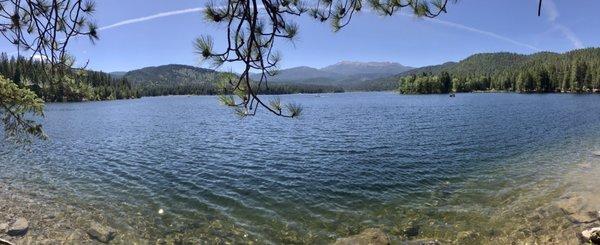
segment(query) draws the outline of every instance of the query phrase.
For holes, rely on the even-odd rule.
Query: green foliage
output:
[[[220,94],[219,96],[218,94],[219,101],[224,105],[232,107],[236,106],[234,97],[231,95]]]
[[[195,48],[197,53],[203,57],[203,58],[207,58],[211,55],[213,48],[214,45],[211,37],[203,36],[198,38],[197,38],[194,43]]]
[[[0,94],[0,110],[7,138],[13,139],[17,141],[30,141],[30,136],[45,139],[45,135],[40,124],[27,117],[42,116],[43,102],[105,100],[135,98],[140,96],[137,91],[126,79],[114,79],[106,73],[80,70],[67,70],[59,74],[51,75],[49,64],[45,65],[39,62],[33,62],[23,57],[9,59],[6,54],[1,54],[0,59],[0,75],[1,79]],[[65,60],[63,64],[68,64],[72,61]],[[11,77],[13,82],[5,78]],[[64,59],[70,59],[67,55]]]
[[[227,74],[221,77],[220,88],[219,100],[225,105],[233,108],[235,114],[241,118],[249,116],[255,115],[257,107],[252,107],[246,108],[243,102],[248,100],[247,93],[248,86],[244,83],[237,85],[235,75],[231,74]],[[275,97],[267,103],[257,100],[257,103],[262,105],[273,113],[280,116],[295,118],[301,116],[302,108],[299,104],[289,103],[283,106],[280,97]],[[260,92],[274,92],[268,90],[264,91],[258,91]],[[251,86],[254,88],[258,88],[260,86]],[[255,82],[251,82],[252,85]]]
[[[281,99],[278,97],[276,97],[270,101],[269,104],[272,109],[280,113],[282,112],[282,110]]]
[[[45,138],[41,126],[28,116],[42,116],[43,101],[61,101],[74,99],[81,100],[94,96],[94,92],[90,84],[82,81],[77,73],[71,69],[75,59],[67,54],[67,46],[69,41],[78,36],[86,36],[93,42],[98,39],[98,28],[91,17],[96,8],[93,0],[57,1],[35,0],[25,0],[23,1],[0,1],[0,8],[5,14],[0,14],[0,30],[3,38],[20,50],[25,51],[32,57],[41,57],[40,62],[32,62],[21,57],[9,60],[5,53],[0,56],[0,108],[7,137],[18,141],[25,140],[30,136],[41,138]],[[13,81],[6,80],[11,77]]]
[[[28,135],[40,138],[45,139],[46,137],[40,124],[33,120],[27,118],[27,114],[29,113],[35,116],[43,116],[43,111],[44,105],[43,100],[38,97],[34,92],[26,88],[21,88],[15,83],[7,79],[0,75],[0,114],[5,130],[5,138],[12,139],[19,141],[24,140],[29,140]]]
[[[439,83],[441,83],[441,93],[448,93],[451,91],[452,85],[452,79],[449,73],[447,72],[442,72],[442,73],[439,79]]]
[[[411,94],[434,93],[448,93],[450,87],[449,83],[451,79],[448,75],[448,77],[430,76],[424,74],[420,76],[413,75],[401,79],[400,93]],[[442,79],[447,79],[448,81],[443,82]]]
[[[454,92],[488,91],[509,91],[530,93],[563,92],[581,93],[586,92],[600,92],[600,48],[588,48],[561,54],[544,52],[531,55],[523,55],[507,53],[483,54],[474,55],[458,63],[447,63],[442,65],[420,68],[402,74],[398,88],[401,93],[446,93],[451,91],[446,88],[451,87]],[[452,86],[447,86],[450,79]]]
[[[126,73],[124,77],[140,90],[140,94],[143,96],[182,95],[189,94],[218,94],[219,86],[218,82],[222,74],[213,70],[183,65],[163,65],[165,66],[148,67]]]
[[[303,108],[301,105],[293,103],[289,103],[285,105],[289,113],[288,115],[293,118],[299,117],[301,114],[303,110]]]
[[[7,77],[12,77],[17,84],[23,87],[28,88],[45,101],[52,102],[81,101],[104,100],[136,98],[140,96],[138,92],[126,79],[114,79],[108,74],[102,72],[75,70],[70,70],[62,75],[50,75],[48,71],[49,67],[38,62],[31,62],[23,57],[16,58],[12,57],[9,59],[4,53],[0,57],[0,75]]]

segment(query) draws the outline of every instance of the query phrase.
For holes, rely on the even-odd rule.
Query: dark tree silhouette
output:
[[[301,110],[297,105],[289,104],[283,107],[278,100],[267,102],[261,100],[257,93],[263,86],[268,88],[268,77],[276,74],[278,64],[281,59],[280,54],[273,50],[277,39],[294,39],[298,32],[298,26],[289,18],[307,14],[318,21],[331,23],[335,32],[349,24],[354,14],[362,10],[364,4],[368,4],[372,10],[382,15],[392,15],[402,9],[409,9],[417,16],[421,17],[434,18],[446,11],[446,7],[449,1],[455,2],[458,0],[315,0],[310,6],[299,0],[226,0],[221,5],[214,3],[208,4],[205,13],[205,17],[209,22],[222,23],[226,26],[227,47],[221,51],[214,50],[213,40],[208,36],[199,37],[195,43],[197,51],[203,59],[211,61],[216,68],[227,62],[239,62],[245,65],[240,76],[230,79],[228,86],[229,92],[238,95],[238,100],[231,96],[222,96],[222,103],[233,107],[243,116],[254,115],[259,107],[265,108],[276,115],[286,117],[297,117]],[[250,77],[251,72],[256,72],[260,74],[258,81],[252,81]]]
[[[18,49],[18,56],[24,51],[30,58],[30,62],[36,59],[46,67],[44,80],[52,82],[60,82],[66,72],[70,70],[74,60],[67,53],[67,47],[72,38],[76,36],[87,36],[93,41],[97,39],[96,25],[89,19],[94,10],[94,2],[81,0],[0,0],[0,35]],[[43,115],[43,101],[28,89],[19,86],[15,83],[0,77],[0,111],[7,136],[12,137],[25,133],[41,137],[45,137],[40,125],[33,120],[25,119],[25,113],[31,112],[37,115]]]
[[[36,58],[49,64],[54,69],[61,69],[70,68],[71,61],[67,54],[66,49],[72,38],[76,36],[87,36],[93,41],[97,39],[97,29],[95,24],[89,20],[95,9],[95,5],[93,1],[76,0],[0,0],[0,32],[4,38],[17,47],[19,51],[26,51],[32,59]]]

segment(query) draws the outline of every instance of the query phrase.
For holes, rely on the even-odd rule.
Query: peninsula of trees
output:
[[[405,94],[420,94],[483,91],[506,91],[528,93],[543,93],[558,92],[585,93],[600,92],[600,48],[588,48],[568,52],[563,54],[544,52],[528,55],[509,53],[500,53],[478,54],[469,57],[457,63],[451,62],[440,65],[418,68],[387,79],[399,81],[398,91]]]

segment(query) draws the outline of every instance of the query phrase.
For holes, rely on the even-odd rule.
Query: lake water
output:
[[[600,149],[600,96],[556,94],[538,95],[504,94],[458,94],[454,99],[444,95],[400,95],[393,93],[346,93],[336,94],[281,96],[282,101],[298,102],[304,106],[304,113],[300,119],[278,118],[265,113],[241,120],[211,96],[185,96],[144,98],[136,100],[59,104],[47,104],[43,125],[50,139],[25,147],[17,147],[4,143],[0,148],[0,179],[6,188],[61,212],[74,214],[61,221],[84,225],[87,219],[98,220],[119,230],[118,239],[166,239],[191,242],[326,243],[371,227],[381,227],[396,241],[427,238],[453,242],[461,232],[468,231],[476,241],[502,241],[536,239],[522,228],[527,226],[526,214],[555,200],[571,185],[566,178],[580,162],[594,161],[589,152]],[[32,235],[43,234],[32,227]]]

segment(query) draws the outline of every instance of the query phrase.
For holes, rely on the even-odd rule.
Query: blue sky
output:
[[[450,5],[447,13],[433,20],[419,19],[402,14],[390,17],[382,17],[369,12],[363,12],[354,17],[352,23],[340,32],[334,33],[329,24],[320,23],[308,18],[294,19],[300,26],[300,35],[294,43],[282,39],[277,45],[283,55],[282,68],[305,65],[315,67],[321,67],[344,60],[357,61],[392,61],[415,67],[437,64],[449,61],[457,61],[475,53],[505,51],[521,53],[532,53],[540,51],[562,52],[577,48],[600,46],[600,17],[596,12],[600,7],[600,0],[544,0],[543,17],[537,17],[537,0],[463,0]],[[188,0],[98,0],[95,20],[101,28],[100,39],[96,44],[92,44],[85,38],[78,39],[69,49],[82,62],[89,61],[89,68],[106,71],[124,71],[149,66],[177,63],[206,67],[194,53],[192,42],[197,37],[208,34],[214,36],[217,48],[223,47],[224,33],[222,27],[204,22],[199,9],[205,6],[206,1]],[[16,50],[4,42],[0,42],[0,50],[10,53]],[[239,66],[234,65],[221,68],[238,70]]]

